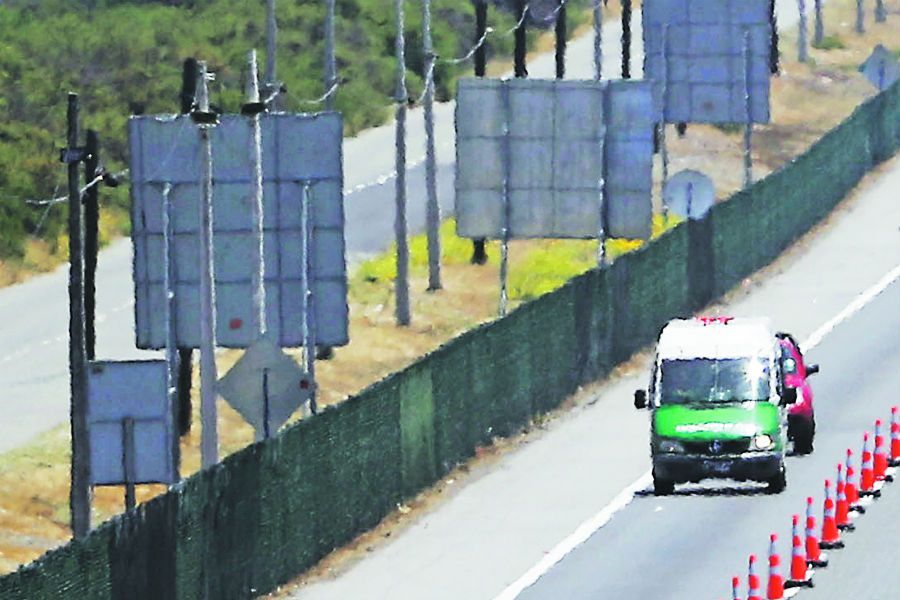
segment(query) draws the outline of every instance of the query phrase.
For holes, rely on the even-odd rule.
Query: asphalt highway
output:
[[[810,359],[821,363],[823,371],[812,379],[820,404],[820,429],[816,452],[808,458],[789,458],[788,489],[783,496],[768,497],[749,490],[733,495],[675,496],[655,505],[656,498],[647,495],[649,463],[647,414],[632,408],[632,390],[646,386],[649,356],[640,354],[627,369],[585,393],[581,402],[524,438],[523,443],[496,463],[472,466],[465,479],[444,486],[443,500],[432,509],[410,517],[410,522],[359,560],[343,563],[327,576],[316,578],[297,588],[291,597],[305,600],[494,598],[508,600],[537,580],[529,594],[538,594],[547,583],[539,578],[547,564],[573,536],[588,539],[599,522],[601,545],[583,585],[590,586],[604,573],[620,577],[612,581],[652,586],[659,580],[658,595],[627,594],[608,598],[670,598],[681,587],[707,582],[699,598],[720,598],[732,575],[742,573],[748,552],[763,554],[771,530],[786,535],[793,512],[802,511],[806,495],[821,497],[821,484],[848,444],[858,453],[863,429],[898,401],[900,363],[871,365],[864,360],[897,335],[897,284],[864,311],[828,332],[822,329],[900,265],[900,208],[895,190],[900,189],[900,159],[895,159],[861,185],[817,232],[804,239],[762,275],[754,278],[707,311],[738,316],[767,315],[776,327],[793,332],[801,342],[817,332],[822,344],[812,349]],[[661,559],[669,556],[673,565],[685,565],[714,539],[741,538],[711,547],[723,557],[704,570],[680,572]],[[873,310],[886,319],[859,331]],[[703,508],[729,501],[736,514]],[[879,400],[873,400],[869,386],[878,386]],[[865,382],[866,389],[845,390]],[[641,494],[633,500],[629,487]]]
[[[835,328],[808,356],[809,361],[821,364],[822,372],[812,377],[818,426],[814,454],[787,458],[788,489],[780,495],[767,495],[763,486],[750,483],[719,482],[679,485],[672,497],[656,497],[650,488],[641,489],[632,503],[518,597],[524,600],[557,598],[580,599],[651,598],[684,599],[715,598],[728,592],[732,574],[744,576],[749,552],[758,554],[760,571],[765,570],[769,533],[778,533],[784,568],[789,564],[792,513],[804,514],[807,495],[816,498],[816,519],[821,519],[824,478],[835,478],[837,461],[843,462],[847,447],[860,454],[863,431],[872,429],[875,418],[889,419],[890,406],[900,401],[900,281],[896,282],[864,309]],[[892,504],[893,509],[880,506],[860,518],[860,533],[845,534],[849,554],[855,548],[870,556],[882,551],[898,555],[889,535],[878,541],[876,521],[900,517],[900,483],[885,489],[885,504]],[[841,550],[830,551],[829,582],[823,576],[818,597],[839,598],[900,597],[900,588],[894,588],[894,596],[881,589],[881,597],[864,594],[839,595],[848,588],[829,589],[844,577],[854,578],[854,563],[843,564]],[[861,540],[857,549],[855,542],[868,533],[869,545]]]

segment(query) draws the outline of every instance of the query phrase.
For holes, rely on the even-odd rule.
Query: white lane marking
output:
[[[7,355],[0,358],[0,365],[1,365],[24,356],[33,350],[35,345],[43,347],[64,342],[68,339],[68,333],[64,333],[52,338],[45,339],[39,342],[35,342],[22,346],[17,350]],[[115,307],[107,313],[98,313],[95,317],[95,323],[102,323],[106,321],[108,316],[122,311],[129,308],[134,305],[134,299],[132,298],[125,303]]]
[[[397,174],[396,169],[389,172],[374,179],[369,182],[360,184],[344,190],[344,195],[347,196],[357,193],[371,187],[383,185],[396,178]],[[423,164],[427,156],[423,155],[411,162],[407,162],[407,170],[412,170]],[[452,143],[445,143],[436,145],[436,151],[451,147]]]
[[[535,582],[552,567],[561,560],[573,549],[584,542],[599,529],[609,522],[614,514],[627,506],[634,499],[635,493],[645,488],[653,481],[649,470],[621,492],[605,507],[595,515],[583,523],[570,535],[555,547],[521,577],[497,596],[494,600],[513,600],[525,589]]]
[[[558,544],[536,564],[493,599],[496,600],[513,600],[523,591],[534,583],[575,548],[583,543],[598,530],[607,524],[616,513],[626,507],[633,499],[636,493],[650,485],[652,481],[651,471],[647,471],[635,482],[623,490],[607,505],[595,515],[584,522],[570,535]],[[858,312],[885,290],[900,277],[900,265],[897,265],[875,284],[859,295],[834,317],[818,328],[801,344],[801,348],[805,351],[815,347],[838,325]],[[860,503],[871,502],[869,498],[863,498]]]
[[[849,304],[833,318],[827,322],[817,330],[811,334],[807,340],[801,343],[801,348],[805,351],[814,347],[820,343],[825,336],[829,333],[838,325],[856,313],[880,294],[890,285],[900,277],[900,265],[897,265],[873,286],[861,294]]]

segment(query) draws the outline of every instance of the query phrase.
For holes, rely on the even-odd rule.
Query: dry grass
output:
[[[444,292],[427,293],[424,267],[416,258],[415,242],[412,280],[413,324],[406,329],[393,326],[393,294],[388,260],[384,259],[362,269],[351,279],[351,344],[337,350],[334,359],[317,363],[321,403],[334,404],[390,373],[411,363],[419,356],[474,325],[494,317],[497,304],[497,246],[489,248],[493,260],[482,268],[466,264],[468,244],[445,232]],[[797,53],[793,34],[782,35],[783,73],[773,81],[773,124],[756,128],[754,153],[755,177],[761,177],[785,163],[845,117],[863,99],[875,91],[854,69],[878,42],[896,50],[896,9],[889,24],[870,24],[867,34],[859,38],[852,30],[852,2],[840,0],[826,7],[830,35],[836,35],[847,48],[830,51],[811,49],[813,65],[802,65],[791,59]],[[0,573],[10,571],[68,539],[68,428],[59,426],[21,449],[0,455]],[[691,126],[685,139],[669,136],[673,173],[684,168],[699,168],[713,176],[720,198],[738,189],[741,182],[741,136],[710,127]],[[589,242],[513,242],[511,272],[513,279],[527,265],[578,260],[587,268],[594,246]],[[223,456],[238,450],[253,439],[253,431],[224,402],[219,402],[220,449]],[[95,491],[93,521],[97,524],[122,510],[122,489],[108,488]],[[199,467],[199,427],[182,440],[182,474],[194,473]],[[58,263],[50,259],[49,248],[34,247],[22,262],[50,269]],[[241,354],[227,351],[220,356],[220,372],[225,373]],[[161,492],[164,486],[139,486],[138,500],[145,500]],[[22,277],[10,265],[0,265],[0,283]],[[528,282],[518,294],[526,298],[531,290],[546,291],[542,282]],[[388,527],[403,520],[396,515],[386,521]],[[427,506],[427,494],[412,506]],[[446,489],[446,482],[428,494]],[[356,545],[374,543],[374,536]],[[199,421],[195,396],[195,424]]]

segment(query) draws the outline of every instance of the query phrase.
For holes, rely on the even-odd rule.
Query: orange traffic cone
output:
[[[898,406],[891,407],[891,447],[890,466],[900,466],[900,420],[898,420]]]
[[[767,587],[767,600],[783,600],[784,596],[784,580],[781,574],[780,563],[780,556],[776,550],[777,534],[770,534],[769,561],[769,571]]]
[[[763,600],[761,595],[759,578],[755,571],[756,556],[751,554],[749,557],[748,570],[748,593],[747,600]]]
[[[740,595],[739,591],[740,583],[740,577],[732,577],[732,600],[740,600]]]
[[[821,552],[819,541],[815,533],[816,522],[813,513],[813,498],[808,496],[806,511],[806,535],[805,540],[807,564],[814,567],[822,568],[828,565],[827,556]]]
[[[876,481],[892,481],[893,477],[887,474],[887,469],[889,465],[889,461],[885,445],[885,441],[881,431],[882,421],[878,418],[875,423],[875,442],[874,459],[874,475]]]
[[[832,549],[843,548],[844,544],[840,537],[840,533],[837,527],[835,516],[835,504],[834,500],[831,496],[831,480],[825,480],[825,492],[824,509],[822,529],[819,546],[823,549]]]
[[[864,437],[862,455],[861,459],[862,463],[860,477],[859,492],[860,496],[879,496],[880,492],[875,489],[874,463],[872,454],[869,450],[869,432],[865,432]]]
[[[865,513],[865,509],[860,503],[858,488],[855,482],[855,471],[852,465],[852,450],[848,448],[846,452],[846,457],[845,494],[847,498],[848,506],[849,510],[857,512],[861,514]]]
[[[843,469],[843,464],[837,463],[837,483],[836,487],[837,497],[835,517],[836,523],[839,530],[843,531],[847,530],[852,531],[856,527],[850,522],[849,511],[849,503],[845,493],[845,483]]]
[[[807,556],[800,536],[799,521],[799,515],[795,514],[792,518],[792,553],[790,573],[790,578],[785,583],[785,588],[802,587],[800,586],[812,587],[812,576],[807,567]]]

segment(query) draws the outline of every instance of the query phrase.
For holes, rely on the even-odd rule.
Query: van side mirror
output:
[[[810,364],[806,366],[806,375],[808,376],[820,372],[820,368],[819,364]]]
[[[642,389],[637,389],[634,394],[634,405],[636,409],[641,409],[646,408],[647,404],[647,394],[646,390]]]
[[[784,405],[791,405],[797,403],[797,389],[793,387],[787,387],[785,386],[783,390],[781,403]]]

